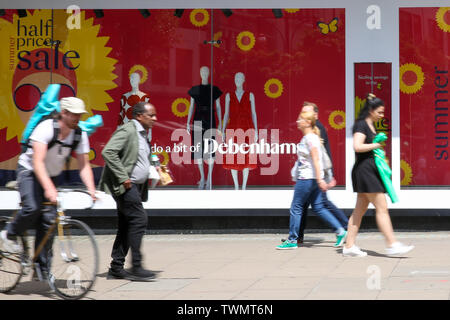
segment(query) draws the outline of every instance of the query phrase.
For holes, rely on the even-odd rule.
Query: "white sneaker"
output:
[[[343,256],[354,257],[363,257],[367,256],[367,252],[360,250],[360,248],[355,245],[353,245],[353,246],[349,248],[343,247]]]
[[[403,244],[399,242],[396,242],[392,244],[391,247],[386,248],[385,251],[387,255],[399,255],[404,254],[410,251],[415,247],[413,246],[408,246]]]
[[[7,230],[2,230],[0,233],[0,241],[3,245],[4,250],[9,252],[12,253],[17,253],[21,251],[21,248],[19,244],[15,241],[13,241],[7,238]]]

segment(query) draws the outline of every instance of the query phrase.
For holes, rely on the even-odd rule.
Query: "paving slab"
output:
[[[126,280],[108,279],[107,275],[114,235],[96,235],[100,255],[100,268],[94,287],[84,299],[89,300],[224,300],[234,301],[241,300],[423,300],[449,300],[450,296],[450,231],[433,232],[396,232],[399,241],[417,246],[414,250],[402,257],[389,257],[384,254],[384,240],[379,232],[363,232],[358,235],[357,245],[368,252],[369,256],[362,258],[343,257],[341,249],[333,247],[335,236],[331,233],[315,233],[306,235],[304,244],[296,250],[275,250],[284,234],[211,234],[145,235],[142,245],[144,267],[157,272],[157,277],[152,282],[134,282]],[[32,281],[29,276],[23,278],[17,287],[9,294],[0,294],[0,300],[60,300],[48,289],[48,284]]]

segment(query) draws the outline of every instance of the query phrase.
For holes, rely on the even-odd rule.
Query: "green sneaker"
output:
[[[339,247],[343,245],[345,241],[347,235],[347,231],[346,231],[341,235],[337,235],[336,238],[336,243],[332,246],[336,247]]]
[[[293,243],[292,243],[287,240],[280,245],[275,248],[278,250],[284,250],[297,249],[298,247],[297,242]]]

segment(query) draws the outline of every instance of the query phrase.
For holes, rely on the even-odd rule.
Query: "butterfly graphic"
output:
[[[336,32],[338,29],[337,22],[338,24],[338,19],[336,16],[329,24],[319,21],[317,24],[319,28],[321,33],[326,35],[327,34],[330,32]]]

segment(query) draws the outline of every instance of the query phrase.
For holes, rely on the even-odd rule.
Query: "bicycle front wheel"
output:
[[[56,294],[65,299],[79,299],[86,295],[93,285],[95,281],[98,270],[98,250],[94,235],[90,228],[84,223],[77,220],[67,219],[58,223],[55,231],[55,235],[53,247],[53,257],[51,267],[51,274],[49,277],[50,286],[54,289]]]
[[[19,282],[22,276],[23,267],[22,261],[23,249],[18,253],[12,253],[8,251],[4,248],[3,244],[0,244],[0,292],[5,293],[11,291]],[[0,217],[0,231],[4,229],[10,218],[8,217]]]

